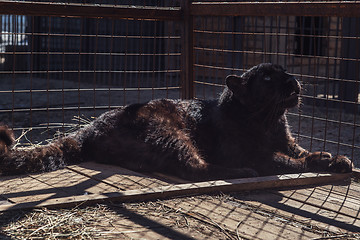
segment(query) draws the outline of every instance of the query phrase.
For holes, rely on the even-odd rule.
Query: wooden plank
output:
[[[350,174],[331,174],[309,173],[303,173],[301,174],[292,174],[253,178],[200,182],[187,184],[169,185],[160,187],[131,190],[120,192],[115,192],[100,194],[93,194],[78,196],[66,197],[54,199],[49,199],[45,201],[38,202],[30,202],[17,205],[15,204],[7,206],[0,206],[0,211],[22,208],[49,207],[63,207],[72,206],[80,204],[91,204],[110,200],[115,201],[127,202],[132,201],[139,201],[159,199],[189,195],[224,192],[239,191],[281,187],[299,186],[302,185],[327,183],[333,181],[338,181],[350,177]]]
[[[66,169],[56,171],[47,173],[18,176],[4,177],[0,178],[0,196],[15,203],[32,202],[42,201],[46,199],[77,195],[96,193],[111,192],[117,191],[118,189],[103,183],[99,183],[99,182],[87,177]]]
[[[325,191],[330,191],[334,194],[338,194],[344,196],[348,197],[346,198],[354,199],[358,200],[360,195],[360,183],[358,182],[352,181],[351,184],[347,185],[326,185],[317,187],[317,188],[327,190]]]
[[[284,219],[293,219],[310,227],[313,226],[324,230],[325,231],[329,231],[335,234],[340,232],[349,231],[356,232],[360,230],[360,219],[344,215],[340,212],[335,212],[324,209],[320,206],[311,205],[304,202],[295,200],[273,192],[264,191],[266,192],[259,192],[246,195],[237,194],[233,195],[234,200],[229,200],[228,203],[232,205],[236,205],[243,208],[249,206],[262,211],[277,215],[281,217],[282,215]],[[311,188],[307,189],[311,191]]]
[[[299,189],[295,190],[277,191],[273,190],[269,191],[253,193],[245,195],[237,194],[232,194],[232,195],[236,201],[229,204],[236,205],[236,204],[245,206],[249,205],[261,209],[263,209],[271,213],[282,215],[288,219],[295,219],[301,222],[315,226],[334,233],[345,231],[360,232],[360,221],[359,214],[360,198],[348,198],[344,195],[340,195],[331,191],[323,191],[332,186],[328,185],[319,187]],[[345,188],[348,186],[337,186]],[[351,185],[358,184],[353,182]]]
[[[136,214],[142,218],[142,229],[147,228],[151,231],[162,235],[154,236],[150,232],[150,236],[146,232],[134,231],[133,232],[127,231],[124,235],[130,239],[210,239],[225,239],[227,235],[216,227],[201,221],[199,219],[190,217],[177,209],[173,211],[167,204],[162,201],[156,201],[156,202],[124,204],[121,205],[123,209]],[[137,219],[132,225],[140,222]],[[116,230],[119,229],[115,222]]]
[[[323,210],[335,213],[334,216],[341,215],[354,219],[359,218],[360,216],[360,198],[356,200],[356,199],[347,198],[347,197],[332,193],[331,191],[325,191],[321,189],[315,188],[310,189],[301,189],[282,191],[278,191],[277,193],[284,197],[309,205],[311,205]]]
[[[131,6],[96,4],[84,4],[66,3],[44,2],[28,2],[0,1],[0,14],[26,15],[31,16],[40,16],[71,17],[101,18],[124,19],[122,18],[140,19],[163,20],[180,20],[182,16],[180,8],[162,7],[140,6]]]
[[[35,179],[31,177],[26,175],[21,176],[3,177],[0,180],[0,196],[12,202],[16,203],[30,201],[39,201],[43,199],[49,198],[54,196],[55,192],[51,190],[53,188],[47,184],[40,182]],[[57,189],[57,196],[62,196],[68,194],[61,189]]]
[[[161,180],[150,177],[141,173],[136,172],[116,166],[110,165],[100,164],[92,162],[86,162],[78,165],[70,166],[67,168],[76,172],[93,179],[99,181],[117,188],[123,190],[127,190],[145,188],[150,188],[168,185],[168,183]]]
[[[305,224],[309,226],[316,226],[319,228],[324,229],[324,231],[336,232],[343,231],[343,229],[325,223],[312,218],[313,213],[307,212],[300,212],[304,210],[299,210],[298,207],[288,206],[288,202],[284,203],[281,198],[277,195],[269,192],[257,192],[246,195],[242,195],[240,194],[232,195],[234,199],[231,199],[225,202],[230,205],[236,206],[240,208],[251,208],[268,213],[275,215],[284,219],[291,219],[298,222]],[[317,209],[313,209],[315,213]]]
[[[227,235],[216,227],[197,219],[184,214],[180,211],[172,210],[162,201],[155,201],[157,202],[122,204],[120,208],[117,208],[116,215],[113,216],[106,214],[111,222],[111,226],[113,226],[112,232],[120,232],[124,234],[120,239],[201,239],[225,239]],[[120,235],[116,236],[114,237],[118,239]],[[114,221],[114,219],[119,219],[119,221]]]
[[[306,16],[351,17],[358,17],[360,10],[360,2],[341,1],[331,2],[309,1],[305,2],[295,1],[293,2],[194,2],[191,7],[191,14],[195,16]]]
[[[166,207],[170,206],[179,212],[183,212],[198,219],[215,225],[222,229],[226,230],[235,237],[235,236],[239,235],[241,239],[310,239],[320,237],[321,233],[312,232],[305,228],[298,222],[294,221],[290,221],[279,216],[267,213],[258,209],[246,208],[239,205],[231,205],[226,203],[227,199],[216,198],[209,196],[201,196],[197,197],[176,199],[163,202]]]
[[[102,193],[118,191],[119,189],[115,187],[105,183],[98,181],[87,176],[73,171],[68,169],[63,170],[30,176],[39,181],[47,184],[56,191],[56,189],[63,189],[69,194],[66,196],[77,195],[89,194],[96,193]]]
[[[284,198],[278,203],[284,205],[288,208],[297,210],[297,214],[302,214],[309,217],[310,219],[325,223],[330,226],[334,226],[342,229],[347,231],[356,232],[360,232],[360,222],[359,218],[355,218],[348,215],[342,214],[343,210],[339,212],[335,212],[329,209],[320,206],[309,204],[309,202],[305,203],[291,198]]]

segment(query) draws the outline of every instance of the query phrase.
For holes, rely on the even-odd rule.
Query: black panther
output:
[[[227,178],[239,178],[310,171],[327,172],[351,172],[353,166],[351,161],[344,156],[334,156],[325,152],[309,152],[298,145],[292,136],[285,113],[290,108],[295,107],[299,104],[301,87],[298,81],[279,65],[264,63],[250,69],[240,76],[231,75],[226,78],[226,86],[217,100],[174,100],[166,99],[154,100],[140,104],[133,104],[106,112],[84,127],[69,135],[55,140],[47,145],[24,150],[13,148],[14,134],[5,126],[0,126],[0,174],[5,175],[51,171],[61,168],[67,165],[87,161],[116,165],[140,172],[161,172],[192,180],[205,180]]]

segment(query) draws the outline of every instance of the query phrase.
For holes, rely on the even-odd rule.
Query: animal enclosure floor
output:
[[[0,216],[0,239],[46,239],[60,237],[65,238],[112,239],[360,239],[360,184],[358,180],[338,180],[336,184],[326,184],[309,186],[223,193],[212,195],[197,195],[190,197],[179,197],[160,200],[142,201],[141,196],[147,196],[149,189],[157,189],[166,186],[166,192],[175,188],[182,190],[190,184],[177,185],[182,180],[157,174],[149,176],[112,166],[92,163],[85,163],[49,173],[0,178]],[[117,192],[127,196],[138,197],[138,201],[125,203],[111,198]],[[86,207],[86,202],[95,199],[98,203]],[[35,210],[23,210],[34,206],[41,207]],[[110,201],[103,202],[103,197],[110,197]],[[77,205],[68,207],[73,200]],[[138,189],[147,189],[142,192]]]

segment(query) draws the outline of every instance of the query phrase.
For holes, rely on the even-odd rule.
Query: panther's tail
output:
[[[13,132],[7,126],[0,126],[0,175],[12,175],[38,172],[51,171],[62,168],[71,162],[80,162],[81,160],[80,147],[77,141],[70,137],[65,137],[54,141],[44,146],[14,149],[12,147],[15,141]]]

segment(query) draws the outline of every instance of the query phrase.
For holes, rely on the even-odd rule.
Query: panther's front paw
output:
[[[306,165],[308,170],[311,171],[326,171],[331,161],[332,156],[330,153],[326,152],[316,152],[309,154],[306,158]]]
[[[316,152],[311,154],[306,158],[306,162],[308,170],[313,171],[323,171],[341,173],[351,172],[353,167],[352,163],[347,157],[343,156],[337,156],[331,157],[333,156],[329,153],[325,152]]]
[[[348,158],[344,156],[338,155],[331,158],[331,161],[328,167],[329,172],[344,173],[352,172],[353,166],[354,168],[352,161]]]
[[[313,152],[315,153],[310,153],[309,156],[306,157],[306,164],[309,170],[324,170],[328,167],[332,156],[331,157],[331,153],[325,152]]]

